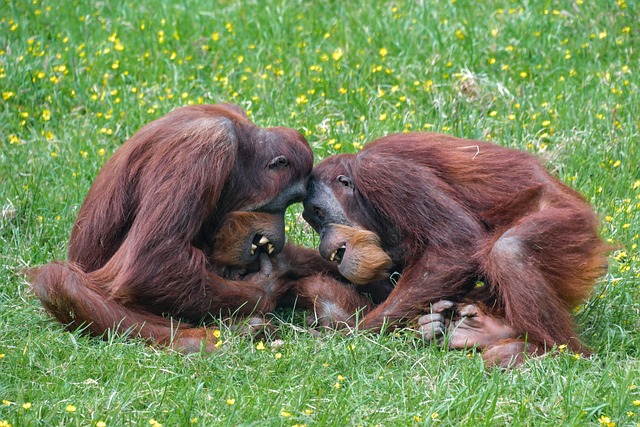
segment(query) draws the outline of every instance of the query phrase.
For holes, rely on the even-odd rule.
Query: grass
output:
[[[637,0],[595,1],[348,1],[200,2],[193,0],[160,1],[1,0],[0,15],[0,310],[0,426],[296,425],[605,426],[640,425],[640,183],[639,6]],[[312,337],[292,313],[280,313],[280,342],[262,344],[223,330],[224,348],[214,355],[182,356],[115,337],[102,341],[66,332],[46,315],[19,273],[22,268],[65,257],[65,245],[76,213],[94,177],[109,155],[141,126],[182,104],[225,102],[239,103],[260,126],[285,125],[303,131],[319,159],[335,153],[353,152],[380,135],[408,130],[429,130],[491,141],[537,153],[552,171],[590,199],[602,218],[602,237],[618,246],[611,256],[610,271],[575,317],[583,336],[596,353],[586,360],[563,351],[558,357],[529,360],[522,369],[511,372],[485,371],[478,354],[448,351],[421,343],[410,334]],[[289,238],[310,247],[317,239],[300,219],[298,206],[288,216]]]

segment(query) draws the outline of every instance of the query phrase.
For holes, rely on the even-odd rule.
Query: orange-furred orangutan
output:
[[[197,351],[202,344],[210,351],[217,341],[210,331],[193,325],[221,314],[249,315],[270,310],[276,298],[270,285],[271,263],[268,257],[281,251],[285,245],[284,212],[288,205],[302,201],[313,160],[312,151],[303,136],[295,130],[279,127],[265,129],[255,126],[240,108],[226,104],[193,106],[180,108],[144,126],[118,149],[98,174],[79,212],[70,237],[67,261],[51,263],[28,271],[32,288],[47,310],[71,330],[84,326],[89,334],[100,336],[108,330],[129,333],[155,343],[172,346],[183,351]],[[250,273],[228,275],[228,269],[214,256],[217,250],[215,239],[227,214],[240,211],[265,214],[271,219],[273,232],[262,242],[264,235],[255,236],[262,249],[246,253],[258,262],[259,269]]]
[[[402,274],[387,299],[365,315],[360,326],[367,329],[380,329],[385,322],[401,326],[426,313],[417,324],[427,338],[438,337],[448,328],[451,346],[460,348],[476,346],[484,349],[483,357],[488,365],[510,366],[521,362],[523,354],[539,354],[563,343],[576,352],[588,352],[579,339],[572,323],[571,310],[588,297],[598,278],[606,271],[608,248],[599,237],[597,216],[585,198],[550,174],[535,157],[524,152],[481,141],[464,140],[440,134],[413,133],[387,136],[371,143],[356,155],[343,154],[330,157],[315,166],[308,184],[304,217],[320,235],[320,252],[326,259],[339,262],[339,271],[355,284],[363,276],[367,259],[357,253],[361,242],[351,239],[365,232],[379,238],[379,247],[390,259],[389,266],[370,273],[370,280],[375,281],[394,271]]]

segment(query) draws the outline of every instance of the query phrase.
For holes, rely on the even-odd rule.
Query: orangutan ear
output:
[[[336,179],[336,181],[342,185],[343,186],[352,190],[354,189],[354,185],[352,179],[344,175],[338,175]]]

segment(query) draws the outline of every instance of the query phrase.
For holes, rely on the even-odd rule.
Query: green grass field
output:
[[[212,425],[335,426],[501,426],[640,426],[640,66],[640,6],[636,0],[510,1],[431,0],[365,1],[162,1],[0,0],[0,426],[208,426]],[[184,356],[113,336],[104,341],[66,332],[48,317],[20,274],[21,269],[65,257],[67,239],[79,207],[98,170],[115,149],[144,124],[182,105],[223,102],[239,103],[259,126],[285,125],[303,131],[319,160],[334,153],[353,152],[375,138],[392,132],[430,130],[517,147],[539,155],[558,176],[585,195],[602,217],[602,237],[618,246],[611,256],[610,268],[589,301],[575,313],[576,323],[595,355],[587,359],[568,353],[529,361],[513,372],[486,371],[478,354],[449,351],[425,345],[408,332],[382,336],[368,334],[311,336],[296,314],[279,314],[280,341],[261,343],[223,330],[224,345],[217,354]],[[313,247],[317,241],[295,207],[287,217],[290,240]]]

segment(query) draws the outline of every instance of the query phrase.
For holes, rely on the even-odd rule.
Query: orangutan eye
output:
[[[281,155],[282,156],[278,156],[271,160],[271,161],[268,165],[269,170],[270,169],[274,169],[286,167],[290,164],[288,160],[285,156]]]
[[[353,188],[353,184],[352,180],[348,177],[343,175],[338,175],[340,176],[337,176],[336,180],[345,187]]]

